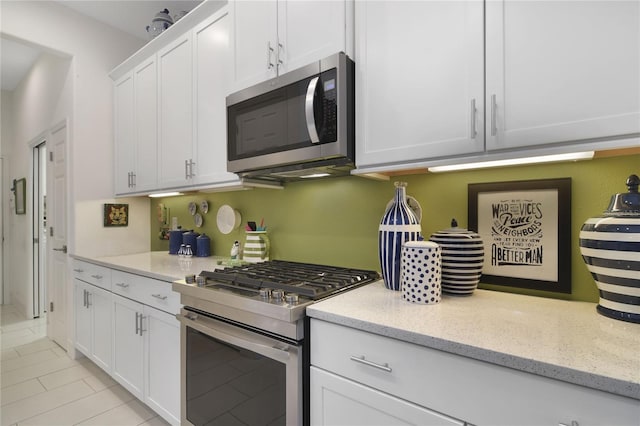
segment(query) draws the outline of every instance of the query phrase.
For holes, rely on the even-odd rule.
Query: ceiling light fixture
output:
[[[183,193],[179,192],[164,192],[166,193],[161,193],[149,194],[148,197],[155,198],[166,197],[170,197],[175,196],[184,195]]]
[[[499,167],[545,163],[568,161],[589,160],[593,158],[595,153],[594,151],[589,151],[585,152],[581,152],[540,156],[490,161],[451,165],[429,167],[428,171],[434,173],[452,171],[466,170],[484,168]]]

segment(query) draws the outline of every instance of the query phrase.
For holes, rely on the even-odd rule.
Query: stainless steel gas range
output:
[[[308,397],[309,331],[305,308],[317,301],[377,280],[380,275],[373,271],[274,260],[261,263],[202,272],[194,285],[179,280],[173,284],[173,290],[181,293],[181,302],[184,306],[177,318],[181,321],[181,424],[259,425],[308,425]]]

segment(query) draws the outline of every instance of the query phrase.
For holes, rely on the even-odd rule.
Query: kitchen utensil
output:
[[[459,228],[455,217],[451,222],[451,228],[439,231],[431,235],[430,240],[439,244],[442,250],[442,290],[446,293],[458,295],[470,295],[477,287],[481,276],[484,259],[484,246],[481,237],[476,233],[463,228]]]
[[[579,236],[579,243],[581,255],[599,290],[600,296],[596,311],[607,317],[640,324],[640,272],[637,265],[640,265],[640,194],[638,190],[640,179],[635,173],[625,181],[629,192],[612,195],[609,205],[601,217],[590,218],[583,224]]]
[[[420,304],[436,304],[440,302],[441,298],[441,247],[436,243],[428,241],[408,241],[403,244],[402,250],[401,271],[401,284],[402,298],[407,301]]]
[[[235,229],[239,227],[241,223],[241,216],[239,212],[228,205],[224,205],[219,208],[217,215],[217,226],[220,232],[224,234],[229,234]]]

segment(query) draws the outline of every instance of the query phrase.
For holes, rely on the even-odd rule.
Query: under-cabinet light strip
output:
[[[593,158],[595,153],[594,151],[589,151],[583,152],[550,155],[500,160],[451,165],[429,167],[427,171],[436,173],[441,172],[475,169],[483,168],[500,167],[518,165],[523,165],[543,163],[584,160],[589,160]]]

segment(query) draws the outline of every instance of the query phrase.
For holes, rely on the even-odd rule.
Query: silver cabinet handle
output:
[[[389,367],[388,363],[383,364],[379,364],[365,359],[365,356],[358,357],[354,356],[349,357],[353,361],[369,366],[388,372],[392,371],[391,367]]]
[[[96,278],[94,279],[100,280],[104,277],[98,274],[94,274],[96,275],[91,275],[91,277]]]
[[[135,333],[141,335],[139,323],[139,319],[140,315],[137,311],[136,313],[135,326]]]
[[[476,125],[476,111],[477,113],[476,104],[476,100],[475,98],[471,100],[470,115],[471,120],[469,121],[471,122],[470,129],[470,137],[471,139],[475,139],[477,134]]]
[[[185,160],[185,179],[189,179],[189,160]]]
[[[160,294],[152,294],[152,297],[162,300],[166,300],[167,298],[167,296],[164,296]]]
[[[282,65],[283,64],[283,60],[281,58],[281,54],[283,49],[283,45],[279,42],[278,43],[278,49],[276,57],[278,66]]]
[[[142,313],[140,313],[139,318],[140,327],[139,325],[140,336],[142,336],[144,331],[147,331],[143,329],[143,319],[145,318]]]
[[[129,284],[125,283],[116,283],[115,285],[122,288],[128,288],[129,286]]]
[[[78,273],[82,273],[85,271],[81,269],[73,269],[73,271]]]
[[[89,308],[90,308],[91,304],[90,298],[91,294],[89,291],[86,291],[86,307]]]
[[[317,76],[310,80],[308,85],[307,90],[305,101],[305,112],[307,128],[310,137],[311,143],[319,143],[319,139],[316,128],[315,124],[314,113],[314,106],[313,106],[315,95],[315,91],[318,83],[319,77]]]
[[[271,69],[275,66],[272,62],[271,58],[274,51],[274,50],[271,46],[270,41],[268,41],[267,46],[267,59],[268,69]]]
[[[85,288],[83,291],[83,307],[87,308],[87,292]]]
[[[497,107],[496,102],[496,95],[492,93],[491,98],[491,136],[495,136],[497,133],[497,128],[496,111]]]

